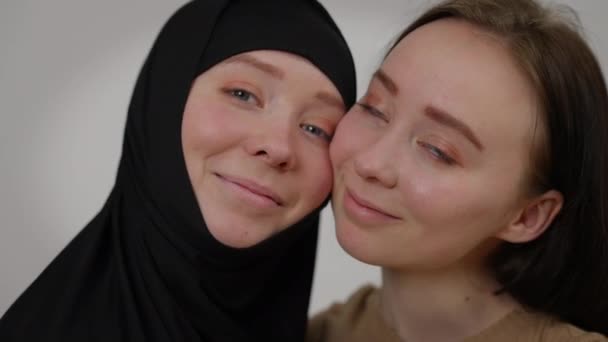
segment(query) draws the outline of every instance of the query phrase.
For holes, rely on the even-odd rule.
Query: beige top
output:
[[[380,310],[379,293],[378,289],[372,286],[364,286],[356,291],[345,303],[334,304],[329,308],[311,318],[308,328],[307,342],[402,342],[396,333],[384,322]],[[480,342],[484,341],[505,342],[549,341],[554,342],[566,341],[587,342],[595,341],[606,342],[608,338],[596,333],[587,332],[567,323],[561,322],[539,313],[533,313],[522,309],[514,311],[485,330],[474,336],[468,338],[463,342]]]

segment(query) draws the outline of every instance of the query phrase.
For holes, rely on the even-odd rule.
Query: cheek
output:
[[[488,186],[478,179],[482,176],[469,175],[460,177],[431,177],[418,171],[409,171],[413,174],[418,174],[406,184],[408,191],[402,191],[408,195],[404,199],[410,216],[419,226],[421,234],[429,238],[427,246],[431,249],[433,245],[439,249],[444,249],[445,253],[452,249],[469,248],[492,236],[505,224],[504,219],[506,212],[506,208],[499,195],[488,191]]]
[[[459,193],[458,188],[451,187],[437,179],[428,173],[419,165],[409,163],[400,167],[401,179],[402,181],[398,183],[398,189],[401,194],[402,206],[405,210],[404,216],[415,223],[420,228],[422,235],[433,234],[444,228],[445,224],[449,222],[453,219],[455,210],[454,209],[454,195]]]
[[[487,210],[489,206],[478,198],[474,191],[460,184],[448,184],[424,178],[422,175],[418,175],[403,199],[404,203],[406,222],[399,236],[389,236],[386,240],[387,249],[400,255],[394,258],[403,262],[426,267],[444,267],[453,263],[468,255],[489,238],[493,235],[492,225],[496,224]]]
[[[310,198],[310,206],[312,210],[317,207],[328,197],[333,185],[333,175],[332,168],[327,150],[326,149],[311,154],[309,150],[306,158],[302,160],[304,168],[302,177],[298,177],[296,180],[300,188],[300,192],[304,195],[300,198]]]
[[[339,123],[336,130],[330,146],[330,157],[333,167],[337,170],[343,162],[355,156],[357,152],[363,148],[371,138],[369,132],[363,127],[354,113],[348,112]]]
[[[205,157],[217,152],[222,149],[237,137],[241,135],[240,130],[241,125],[235,124],[234,115],[228,108],[217,101],[210,98],[187,103],[184,112],[182,126],[182,141],[184,152],[186,158]]]
[[[194,101],[188,100],[185,107],[182,122],[182,133],[181,131],[183,153],[187,171],[191,182],[195,189],[198,188],[203,180],[204,171],[209,166],[208,162],[213,155],[218,155],[232,146],[236,146],[242,134],[238,125],[234,124],[234,113],[217,101],[210,98]]]

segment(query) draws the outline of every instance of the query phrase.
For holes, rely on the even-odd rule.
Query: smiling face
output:
[[[344,110],[343,102],[337,90],[326,76],[308,61],[298,56],[276,51],[253,51],[234,56],[214,66],[199,76],[193,84],[185,107],[182,126],[182,143],[187,169],[198,202],[209,231],[219,241],[228,246],[239,248],[249,247],[292,225],[320,206],[329,194],[332,184],[332,173],[328,155],[329,141]]]
[[[499,240],[504,232],[516,226],[525,202],[531,153],[533,146],[533,128],[537,113],[535,92],[510,55],[507,47],[496,38],[463,21],[444,19],[423,26],[405,37],[392,51],[372,80],[364,98],[348,112],[338,126],[331,148],[331,158],[334,165],[334,182],[333,203],[338,239],[342,247],[353,256],[364,262],[394,268],[440,268],[460,261],[478,263]],[[522,220],[533,220],[534,211]]]

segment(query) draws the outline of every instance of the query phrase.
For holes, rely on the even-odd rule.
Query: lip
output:
[[[403,219],[393,215],[383,210],[377,205],[361,197],[346,187],[344,194],[343,201],[343,205],[348,214],[356,219],[365,223],[375,223],[392,222]]]
[[[225,181],[233,184],[246,190],[255,195],[266,198],[274,202],[278,206],[283,206],[284,201],[280,196],[270,189],[255,182],[254,181],[238,177],[225,175],[217,173],[215,175]]]

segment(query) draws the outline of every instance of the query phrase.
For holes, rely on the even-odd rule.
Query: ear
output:
[[[541,235],[550,225],[563,206],[563,196],[559,191],[553,190],[549,190],[541,195],[526,201],[525,206],[518,211],[514,219],[506,228],[499,232],[496,236],[501,239],[513,243],[522,243],[532,241]]]

